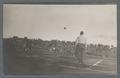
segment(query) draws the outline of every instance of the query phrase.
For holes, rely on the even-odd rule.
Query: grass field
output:
[[[106,58],[100,63],[94,66],[91,65],[95,64],[98,61],[102,59],[103,59],[103,58],[87,55],[83,56],[85,57],[84,60],[85,66],[81,66],[77,61],[77,60],[74,56],[72,57],[53,56],[54,55],[46,54],[42,55],[42,56],[38,54],[33,54],[30,56],[26,56],[13,58],[8,57],[9,61],[7,64],[8,64],[6,72],[8,74],[82,74],[80,73],[89,74],[101,74],[116,75],[117,69],[117,63],[115,58]]]

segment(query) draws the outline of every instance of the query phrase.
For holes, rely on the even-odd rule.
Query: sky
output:
[[[36,5],[12,4],[5,4],[4,6],[3,13],[4,11],[3,20],[3,37],[6,38],[14,36],[24,37],[33,38],[40,38],[44,40],[56,40],[75,41],[76,37],[79,36],[80,31],[84,31],[84,36],[86,37],[88,45],[90,43],[97,44],[114,45],[116,46],[117,44],[117,10],[116,5]],[[64,30],[64,27],[66,27],[66,30]]]

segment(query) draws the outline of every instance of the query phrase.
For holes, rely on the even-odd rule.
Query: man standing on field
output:
[[[80,64],[83,65],[84,64],[83,59],[83,53],[85,52],[86,46],[86,38],[84,37],[84,33],[85,32],[81,31],[79,36],[77,38],[75,42],[76,49],[75,52],[75,56]]]

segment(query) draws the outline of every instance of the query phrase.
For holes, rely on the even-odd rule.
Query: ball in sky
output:
[[[68,28],[64,27],[64,31],[65,30]]]

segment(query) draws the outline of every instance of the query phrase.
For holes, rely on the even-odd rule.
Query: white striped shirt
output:
[[[78,36],[75,42],[77,46],[78,42],[79,43],[85,44],[86,46],[86,41],[87,41],[85,37],[82,35]]]

